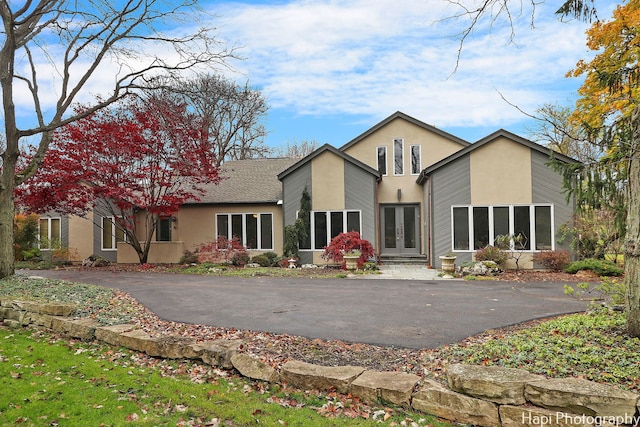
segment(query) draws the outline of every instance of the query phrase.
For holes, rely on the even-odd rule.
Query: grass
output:
[[[531,372],[551,377],[577,377],[604,383],[614,384],[629,390],[640,391],[640,366],[637,362],[637,358],[640,353],[640,338],[631,337],[625,334],[625,318],[624,313],[601,308],[584,313],[563,316],[503,335],[499,333],[491,331],[468,342],[445,347],[439,351],[439,356],[451,362],[521,368]]]
[[[130,351],[113,349],[103,344],[78,342],[53,336],[43,332],[0,328],[0,374],[5,392],[0,393],[0,425],[50,426],[54,425],[75,426],[121,426],[133,424],[139,426],[186,426],[205,425],[246,426],[255,425],[278,426],[367,426],[380,424],[355,399],[339,400],[330,394],[308,393],[251,382],[243,378],[228,376],[207,366],[195,363],[159,361],[154,365],[140,363],[140,355]],[[418,425],[449,426],[430,417],[407,413],[401,410],[382,409],[376,416],[391,415],[386,425],[399,425],[409,417]]]

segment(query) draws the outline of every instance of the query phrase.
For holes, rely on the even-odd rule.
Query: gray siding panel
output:
[[[566,196],[562,188],[562,176],[546,164],[551,160],[548,156],[532,150],[532,203],[549,203],[554,205],[554,223],[556,242],[559,236],[558,229],[564,224],[572,220],[573,208],[572,204],[568,204],[566,200]],[[570,242],[565,241],[560,247],[568,250]]]
[[[367,240],[375,247],[377,247],[377,240],[375,212],[376,188],[376,181],[375,177],[355,165],[345,161],[345,208],[351,210],[360,210],[362,226],[361,234],[362,238]]]
[[[431,201],[432,208],[431,229],[431,244],[432,252],[430,256],[433,260],[432,265],[439,267],[438,257],[450,251],[452,243],[451,216],[451,205],[471,204],[470,169],[470,156],[464,156],[432,174],[431,179],[432,188]],[[457,263],[471,260],[471,253],[458,254]]]
[[[301,167],[285,177],[283,181],[283,204],[284,226],[295,223],[297,212],[300,207],[300,202],[301,196],[305,188],[312,195],[311,168],[311,161]],[[312,253],[310,252],[300,251],[300,262],[304,264],[313,262]],[[284,236],[284,229],[280,231]]]

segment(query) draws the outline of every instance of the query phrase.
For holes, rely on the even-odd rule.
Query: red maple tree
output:
[[[38,173],[15,190],[16,200],[26,210],[39,213],[53,210],[62,214],[83,215],[93,209],[100,209],[104,215],[115,218],[116,226],[124,231],[127,241],[136,251],[141,263],[146,263],[153,235],[159,219],[175,214],[183,203],[197,201],[203,194],[201,184],[219,181],[218,169],[214,155],[200,118],[189,112],[184,104],[177,103],[169,97],[154,96],[143,98],[132,96],[60,129],[55,133],[49,150]]]

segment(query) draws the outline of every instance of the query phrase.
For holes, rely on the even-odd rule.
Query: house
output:
[[[215,240],[217,236],[236,237],[254,254],[271,251],[282,254],[284,227],[296,220],[303,194],[307,194],[311,202],[308,237],[300,243],[300,262],[326,264],[321,257],[323,249],[339,232],[356,230],[372,243],[383,260],[396,257],[409,258],[439,267],[438,257],[453,250],[461,261],[472,260],[476,250],[495,242],[498,235],[524,235],[521,266],[533,268],[532,253],[558,248],[557,229],[572,218],[573,207],[565,200],[561,176],[548,165],[551,153],[548,149],[504,130],[500,130],[472,144],[400,112],[396,112],[340,148],[324,145],[302,159],[253,159],[224,163],[222,172],[223,181],[206,189],[206,196],[196,203],[184,204],[172,218],[164,218],[156,231],[148,262],[177,262],[185,251]],[[74,236],[76,228],[68,226],[59,233],[63,244],[75,244],[79,259],[94,254],[122,263],[137,262],[135,252],[118,237],[110,221],[100,218],[99,209],[92,213],[92,230],[83,229],[82,236]],[[567,162],[574,161],[556,152],[556,159]],[[54,225],[48,217],[48,222],[48,233]]]

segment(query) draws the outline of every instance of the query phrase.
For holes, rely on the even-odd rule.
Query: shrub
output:
[[[334,262],[341,263],[344,270],[346,267],[344,257],[345,252],[356,251],[360,251],[360,256],[358,260],[358,267],[359,269],[372,258],[375,258],[376,254],[374,249],[370,242],[360,237],[360,233],[352,230],[351,232],[341,233],[332,239],[329,245],[325,247],[322,256],[323,259],[333,260]]]
[[[570,261],[570,257],[569,252],[565,250],[559,249],[560,250],[549,251],[545,251],[534,253],[533,258],[534,263],[539,264],[550,270],[555,271],[562,271],[569,265]]]
[[[476,251],[475,256],[475,261],[490,261],[495,262],[498,266],[503,267],[506,263],[509,257],[507,253],[499,248],[494,246],[488,245],[483,248]]]
[[[199,251],[200,250],[196,249],[193,251],[185,250],[182,257],[180,258],[179,263],[182,264],[195,264],[199,262]]]
[[[232,257],[231,258],[231,264],[235,266],[243,266],[250,262],[250,257],[246,250],[247,249],[241,248],[243,249],[236,250]]]
[[[230,240],[223,236],[219,236],[214,242],[205,243],[198,248],[198,263],[233,263],[234,256],[239,252],[244,253],[244,256],[237,257],[235,262],[240,262],[246,257],[245,265],[248,261],[248,256],[246,248],[242,245],[237,237]]]
[[[588,270],[592,271],[600,276],[619,276],[623,274],[624,270],[613,262],[591,258],[583,260],[576,261],[568,265],[565,270],[567,273],[574,274],[582,270]]]
[[[14,216],[14,222],[13,226],[14,230],[14,247],[15,261],[28,260],[35,257],[34,249],[37,249],[39,224],[39,217],[34,214],[25,214],[19,213]],[[39,257],[39,252],[37,254]]]
[[[262,267],[272,267],[278,265],[280,258],[275,252],[270,252],[272,251],[257,255],[251,258],[251,262],[258,264]]]

